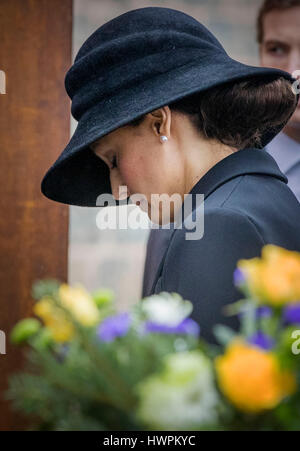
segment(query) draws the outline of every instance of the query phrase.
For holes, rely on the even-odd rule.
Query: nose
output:
[[[121,176],[118,170],[115,169],[110,171],[110,180],[112,192],[113,197],[117,200],[120,200],[125,199],[130,195],[128,187],[124,184]]]

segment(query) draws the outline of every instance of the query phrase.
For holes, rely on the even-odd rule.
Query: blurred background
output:
[[[70,206],[69,236],[69,259],[68,274],[70,283],[81,282],[89,289],[93,290],[99,287],[106,287],[111,288],[115,291],[120,309],[139,300],[141,295],[143,271],[147,241],[149,230],[99,230],[96,226],[96,216],[99,208],[92,208],[76,207]],[[96,30],[100,25],[129,10],[149,6],[161,6],[181,10],[193,16],[209,28],[221,42],[230,56],[248,64],[258,64],[257,46],[255,40],[255,23],[257,12],[262,0],[175,0],[169,1],[117,0],[73,0],[72,59],[74,59],[80,47],[90,34]],[[73,133],[77,122],[71,117],[71,133]]]

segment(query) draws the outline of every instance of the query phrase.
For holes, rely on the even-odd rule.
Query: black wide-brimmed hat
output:
[[[97,197],[104,193],[111,193],[109,170],[105,163],[93,153],[89,146],[96,140],[142,115],[196,92],[203,91],[224,83],[241,80],[253,76],[282,76],[291,81],[295,80],[286,72],[277,69],[249,66],[230,58],[218,40],[200,23],[194,18],[178,10],[160,7],[147,7],[128,11],[99,27],[84,43],[78,52],[74,62],[65,76],[65,88],[72,101],[71,110],[72,115],[78,122],[76,129],[68,144],[43,178],[41,188],[44,195],[53,200],[71,205],[86,206],[96,206]],[[284,123],[275,130],[271,130],[262,137],[263,147],[284,127]]]

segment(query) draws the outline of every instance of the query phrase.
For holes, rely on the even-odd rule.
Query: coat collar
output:
[[[286,183],[288,182],[287,177],[282,173],[273,157],[265,150],[254,148],[245,148],[227,156],[215,165],[194,185],[189,194],[204,194],[204,199],[206,198],[218,188],[225,183],[234,178],[242,175],[253,174],[261,174],[275,177]],[[167,248],[156,273],[155,279],[153,283],[151,291],[153,294],[162,269],[166,255]],[[176,228],[171,227],[169,244],[173,234],[176,230]],[[182,205],[181,211],[182,219],[184,218],[184,206]]]
[[[232,153],[220,161],[215,165],[197,182],[191,190],[189,194],[194,194],[199,193],[204,194],[204,198],[208,197],[210,194],[223,184],[236,177],[248,174],[262,174],[272,176],[281,180],[286,183],[288,182],[287,177],[282,173],[273,157],[265,150],[254,148],[246,148]]]

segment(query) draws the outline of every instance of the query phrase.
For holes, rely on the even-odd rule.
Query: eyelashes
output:
[[[112,168],[117,168],[117,165],[116,156],[114,156],[111,163],[112,165],[113,166],[110,168],[114,169]]]

